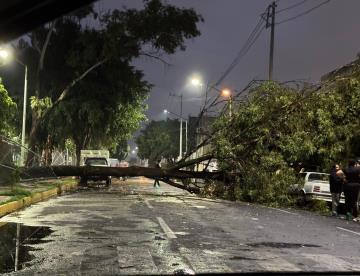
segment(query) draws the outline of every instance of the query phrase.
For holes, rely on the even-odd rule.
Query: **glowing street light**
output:
[[[6,62],[10,55],[9,51],[8,51],[5,49],[0,49],[0,57],[3,62]]]
[[[194,86],[201,86],[202,84],[200,80],[201,79],[196,78],[192,78],[191,80],[191,84]]]
[[[224,97],[228,98],[229,100],[229,113],[231,119],[232,116],[232,94],[230,90],[228,89],[224,89],[221,91],[221,95]]]
[[[231,93],[229,89],[223,89],[221,93],[222,96],[227,97],[231,97]]]

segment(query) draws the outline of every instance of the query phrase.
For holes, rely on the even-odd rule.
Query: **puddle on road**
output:
[[[20,270],[25,267],[26,267],[26,263],[33,259],[31,252],[38,250],[30,246],[31,245],[48,242],[42,239],[50,235],[53,231],[48,227],[40,227],[28,226],[20,224],[14,223],[7,223],[1,226],[0,227],[0,273],[12,272],[13,271]]]
[[[272,242],[261,242],[257,243],[251,243],[247,244],[247,246],[256,247],[264,247],[281,248],[294,248],[313,247],[320,247],[322,246],[312,244],[294,243],[273,242]]]

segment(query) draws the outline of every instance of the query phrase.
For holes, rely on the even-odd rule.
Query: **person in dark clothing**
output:
[[[158,178],[155,178],[154,185],[155,189],[157,187],[160,187],[160,183]],[[158,160],[155,165],[155,168],[161,168],[161,164],[160,166],[161,160]]]
[[[345,208],[347,213],[347,217],[350,219],[351,215],[352,216],[356,219],[358,215],[359,210],[358,209],[358,203],[357,205],[359,195],[360,187],[360,167],[354,165],[356,164],[355,160],[350,160],[348,164],[348,168],[346,168],[344,172],[346,177],[346,182],[344,186],[345,204]]]
[[[333,166],[333,167],[330,174],[330,192],[332,196],[332,214],[333,216],[337,216],[338,212],[338,208],[340,199],[340,196],[343,190],[344,180],[345,180],[345,176],[343,172],[338,164],[337,164]]]

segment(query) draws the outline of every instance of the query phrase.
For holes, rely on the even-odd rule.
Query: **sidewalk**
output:
[[[76,179],[68,178],[62,178],[60,179],[41,180],[35,181],[18,183],[13,186],[0,186],[0,217],[28,206],[34,203],[45,200],[51,197],[57,196],[62,194],[63,192],[72,190],[77,187],[77,183]]]

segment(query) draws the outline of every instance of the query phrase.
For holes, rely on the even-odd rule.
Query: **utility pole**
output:
[[[179,155],[179,159],[182,159],[182,153],[183,155],[182,146],[183,142],[182,141],[183,136],[182,131],[182,127],[183,129],[182,124],[183,124],[182,111],[183,95],[180,95],[180,147],[179,151],[180,151]]]
[[[178,96],[180,95],[171,94],[170,92],[170,96],[176,97],[180,98],[180,134],[179,141],[180,139],[179,150],[179,161],[182,157],[183,152],[182,148],[183,140],[182,142],[183,134],[182,130],[183,122],[182,111],[183,99],[183,95]]]
[[[275,1],[270,5],[268,6],[266,24],[266,28],[272,27],[271,28],[270,47],[269,67],[269,80],[272,80],[273,74],[273,65],[274,45],[274,41],[275,21],[275,13],[276,5]],[[271,19],[271,23],[269,23],[270,17]]]

